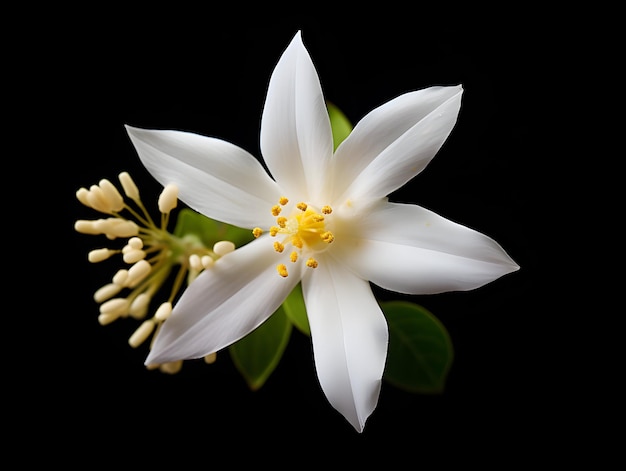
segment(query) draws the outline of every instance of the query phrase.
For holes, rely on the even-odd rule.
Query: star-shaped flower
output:
[[[377,404],[387,352],[388,332],[386,321],[369,283],[400,293],[425,294],[477,288],[519,268],[497,242],[487,236],[446,219],[420,206],[388,202],[387,196],[421,172],[442,146],[455,124],[461,103],[461,86],[433,87],[406,93],[378,107],[362,118],[334,153],[329,118],[317,72],[298,32],[282,55],[271,76],[261,122],[260,147],[271,177],[252,154],[224,140],[179,131],[126,128],[141,160],[153,176],[163,185],[177,184],[180,200],[208,217],[252,230],[257,239],[221,258],[186,289],[152,347],[145,364],[202,357],[234,343],[264,322],[280,305],[296,285],[301,282],[310,325],[316,371],[324,393],[332,405],[360,432]]]

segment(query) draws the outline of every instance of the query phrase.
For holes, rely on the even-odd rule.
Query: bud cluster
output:
[[[216,259],[235,249],[234,243],[220,240],[212,249],[206,247],[194,236],[179,237],[167,231],[171,211],[177,206],[178,188],[172,184],[165,186],[158,199],[158,207],[161,214],[160,223],[156,224],[142,202],[136,185],[127,172],[121,172],[118,177],[125,195],[134,205],[129,204],[115,186],[108,180],[104,179],[89,188],[80,188],[76,193],[76,197],[82,204],[108,216],[97,220],[79,220],[75,222],[75,230],[83,234],[102,235],[111,240],[124,239],[126,243],[120,248],[98,248],[89,252],[88,261],[98,263],[120,254],[125,266],[115,273],[110,282],[98,289],[94,294],[94,300],[100,304],[99,324],[106,325],[118,319],[131,317],[142,322],[129,339],[130,346],[135,348],[144,343],[151,335],[154,340],[162,323],[166,321],[172,311],[173,304],[185,281],[190,284],[201,271],[211,267]],[[147,317],[156,294],[170,278],[177,268],[170,292],[165,301],[161,301],[151,317]],[[177,373],[182,366],[182,360],[165,364],[151,366],[167,373]],[[216,359],[213,355],[204,359],[210,363]]]

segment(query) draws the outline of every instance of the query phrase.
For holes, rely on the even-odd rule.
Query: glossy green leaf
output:
[[[282,307],[281,307],[255,330],[228,348],[234,364],[252,390],[257,390],[262,387],[279,363],[290,338],[292,325]]]
[[[327,106],[332,130],[334,150],[339,146],[339,145],[350,133],[353,127],[351,123],[341,110],[335,105],[327,101]]]
[[[310,336],[310,329],[306,309],[304,302],[301,285],[299,282],[282,304],[282,306],[287,316],[292,323],[303,333]]]
[[[423,307],[413,303],[402,301],[381,302],[381,307],[387,319],[389,330],[389,345],[387,361],[383,377],[391,384],[399,388],[410,392],[425,393],[439,393],[443,391],[446,379],[453,360],[453,347],[447,330],[435,316]]]
[[[193,235],[197,236],[205,247],[211,249],[216,242],[226,240],[233,242],[238,247],[250,242],[254,237],[249,229],[245,229],[224,223],[216,221],[205,216],[188,208],[183,208],[178,213],[176,225],[173,234],[179,237]]]

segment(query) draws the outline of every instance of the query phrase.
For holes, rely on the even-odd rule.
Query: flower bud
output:
[[[114,238],[121,238],[135,236],[139,233],[139,229],[136,223],[132,221],[114,218],[96,220],[95,226],[103,233]]]
[[[203,267],[199,255],[195,254],[191,254],[189,257],[189,264],[191,268],[192,269],[198,271],[202,269]]]
[[[131,303],[129,310],[129,314],[133,317],[137,319],[143,318],[147,312],[149,304],[152,298],[149,294],[144,292],[139,294]]]
[[[98,321],[102,326],[109,324],[119,318],[119,316],[111,313],[100,313],[98,317]]]
[[[119,269],[113,277],[112,280],[113,283],[121,287],[125,286],[129,276],[129,274],[128,270],[124,269]]]
[[[91,250],[88,254],[88,259],[91,263],[95,263],[106,260],[118,251],[105,248],[97,249]]]
[[[119,316],[127,314],[130,304],[127,298],[113,298],[101,304],[100,308],[100,312],[114,315],[116,314]]]
[[[92,235],[97,235],[103,233],[97,228],[96,221],[86,220],[77,220],[74,225],[75,230],[80,233]]]
[[[154,329],[155,323],[151,319],[143,322],[135,331],[131,336],[128,341],[129,345],[134,348],[138,347],[141,344],[147,339]]]
[[[169,213],[173,209],[177,206],[178,191],[178,187],[174,184],[169,184],[165,186],[158,199],[158,206],[160,211],[165,214]]]
[[[123,254],[123,259],[125,263],[131,264],[135,263],[140,260],[142,260],[146,257],[146,252],[142,250],[132,249]]]
[[[132,248],[135,249],[142,249],[143,247],[143,240],[139,237],[133,237],[128,240],[128,241],[127,245]]]
[[[125,286],[132,287],[134,286],[146,277],[150,273],[151,269],[150,263],[145,260],[140,260],[133,265],[128,271],[128,277],[125,281]]]
[[[94,299],[97,303],[101,303],[106,300],[117,294],[122,290],[122,286],[114,283],[110,283],[103,286],[97,290],[94,294]]]
[[[84,205],[91,208],[91,206],[88,200],[88,198],[89,190],[88,190],[84,187],[77,190],[76,195],[77,199]]]
[[[111,208],[110,204],[101,188],[96,185],[92,185],[89,190],[89,192],[87,195],[87,200],[92,208],[100,212],[105,213],[111,213]]]
[[[106,201],[110,210],[110,211],[117,212],[121,211],[123,209],[124,205],[123,199],[116,187],[107,179],[102,179],[99,183],[99,188],[101,189],[102,195]]]
[[[140,201],[139,193],[138,189],[134,182],[130,176],[127,172],[123,172],[118,175],[118,178],[123,188],[125,193],[128,197],[134,201]]]
[[[164,373],[173,374],[178,373],[181,369],[183,364],[183,360],[179,360],[175,361],[164,363],[160,365],[159,366],[160,371]]]
[[[155,319],[159,321],[163,321],[167,319],[170,315],[172,311],[172,303],[168,302],[165,302],[160,305],[155,314]]]
[[[218,256],[222,256],[227,254],[235,250],[235,245],[232,241],[220,241],[214,244],[213,249],[213,250]]]

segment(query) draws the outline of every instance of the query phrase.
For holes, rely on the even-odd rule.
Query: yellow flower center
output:
[[[287,214],[289,200],[285,197],[281,197],[277,205],[272,206],[271,211],[272,215],[276,217],[276,225],[269,227],[269,234],[277,239],[273,245],[275,251],[280,254],[287,253],[289,263],[296,263],[304,250],[311,252],[318,252],[326,249],[328,245],[334,241],[334,234],[328,230],[326,217],[332,213],[332,207],[324,206],[318,211],[305,202],[299,202],[291,210],[291,214],[287,217],[283,216],[283,208]],[[279,263],[276,268],[280,276],[287,277],[288,271],[286,263]],[[312,256],[305,261],[307,267],[316,268],[319,264]],[[262,228],[257,227],[252,230],[255,237],[259,237],[263,232]],[[292,246],[290,250],[285,251],[288,246]]]

